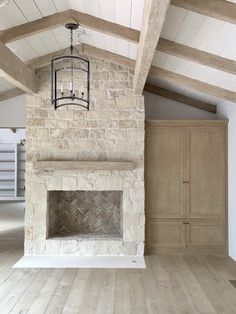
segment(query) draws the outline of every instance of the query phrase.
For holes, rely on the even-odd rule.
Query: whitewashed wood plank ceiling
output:
[[[129,27],[140,30],[141,28],[144,0],[12,0],[8,6],[0,8],[0,29],[4,29],[53,14],[64,10],[71,9],[77,10],[110,21]],[[170,6],[162,32],[161,37],[234,60],[236,61],[236,25],[225,22],[176,7]],[[166,54],[157,51],[153,60],[153,64],[162,68],[213,84],[225,88],[236,91],[236,79],[234,75],[229,74]],[[8,45],[21,59],[27,60],[67,47],[69,43],[69,33],[62,27],[49,31],[45,32],[8,44]],[[91,30],[85,28],[85,34],[81,36],[81,40],[85,43],[101,48],[135,59],[137,54],[137,45],[130,42]],[[168,87],[174,89],[174,84],[168,84]],[[236,0],[230,1],[236,3]]]

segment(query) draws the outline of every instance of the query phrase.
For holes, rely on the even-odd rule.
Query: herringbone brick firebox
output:
[[[62,237],[67,237],[80,236],[98,238],[122,238],[122,205],[123,191],[49,191],[48,199],[49,201],[48,213],[49,211],[48,232],[49,238]]]

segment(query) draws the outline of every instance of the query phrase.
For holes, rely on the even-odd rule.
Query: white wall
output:
[[[184,104],[167,99],[147,92],[144,93],[145,99],[145,120],[152,119],[216,119],[216,115]]]
[[[0,102],[0,128],[3,127],[25,127],[26,121],[26,99],[25,95],[22,95]]]
[[[229,119],[228,132],[228,217],[229,249],[229,255],[236,261],[236,103],[225,102],[218,106],[218,118],[224,118]]]

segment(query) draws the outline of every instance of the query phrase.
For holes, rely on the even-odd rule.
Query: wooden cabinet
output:
[[[226,172],[227,140],[227,120],[199,121],[163,121],[147,121],[146,127],[145,169],[146,209],[146,241],[147,251],[156,251],[160,248],[190,249],[226,249],[226,243],[226,196],[227,176]]]

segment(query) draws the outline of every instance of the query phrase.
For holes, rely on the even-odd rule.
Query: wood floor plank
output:
[[[217,313],[228,313],[232,314],[232,310],[231,309],[226,302],[222,299],[221,294],[216,287],[214,277],[211,277],[211,275],[207,270],[206,268],[201,265],[198,261],[195,256],[189,256],[184,256],[184,259],[190,267],[192,272],[202,288],[204,292],[214,308]]]
[[[81,313],[80,309],[82,301],[85,296],[84,297],[86,287],[90,276],[90,270],[88,269],[79,269],[76,276],[75,280],[66,301],[62,312],[68,314],[72,314]]]
[[[128,275],[127,270],[123,269],[117,269],[115,273],[115,280],[114,297],[113,308],[114,314],[122,314],[126,313],[129,314],[130,312],[130,308],[129,289],[129,284],[127,278]]]
[[[191,271],[191,270],[185,262],[183,258],[183,256],[177,255],[173,257],[174,261],[176,265],[177,271],[182,279],[183,280],[182,285],[185,286],[188,292],[192,299],[193,303],[195,307],[199,313],[216,313],[216,312],[203,290]]]
[[[32,304],[28,313],[35,313],[33,314],[40,313],[44,313],[44,312],[48,305],[63,275],[65,270],[63,269],[56,269],[55,268],[48,279],[45,284],[40,291],[38,296],[34,301]]]
[[[33,282],[30,284],[14,306],[11,312],[15,314],[18,313],[27,313],[27,311],[29,311],[31,306],[33,302],[37,297],[41,289],[45,284],[48,278],[51,274],[53,270],[51,269],[43,269],[38,272],[38,273],[34,278]]]
[[[45,311],[45,314],[54,314],[61,313],[74,281],[77,273],[79,271],[76,269],[66,269],[61,280],[60,281],[57,288],[54,293]]]
[[[28,286],[30,286],[35,277],[39,271],[39,269],[34,269],[36,270],[25,271],[23,276],[20,281],[18,281],[5,297],[1,300],[0,304],[0,308],[3,314],[4,313],[10,313],[12,309],[17,302],[20,297],[24,293]]]

